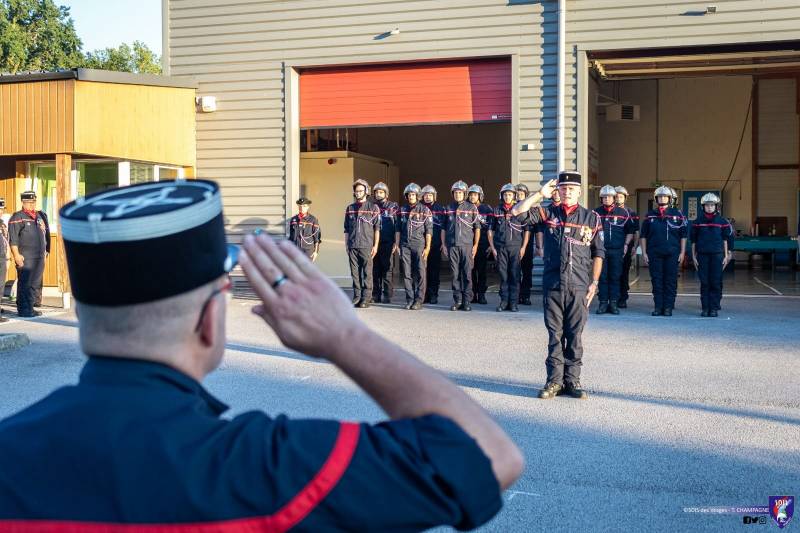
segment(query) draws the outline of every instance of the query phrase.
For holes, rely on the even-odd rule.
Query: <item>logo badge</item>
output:
[[[769,496],[769,505],[770,515],[773,519],[778,527],[782,529],[790,522],[793,516],[794,504],[795,496]]]

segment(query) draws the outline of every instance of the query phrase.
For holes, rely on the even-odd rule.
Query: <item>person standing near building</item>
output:
[[[664,185],[655,189],[654,196],[657,208],[649,211],[641,226],[640,244],[644,263],[649,266],[654,304],[653,316],[672,316],[677,292],[678,269],[684,258],[688,231],[685,218],[679,210],[669,207],[673,197],[670,189]]]
[[[627,302],[629,298],[630,282],[630,271],[632,264],[632,260],[638,246],[640,234],[640,222],[638,214],[626,206],[626,201],[629,194],[626,188],[618,185],[615,189],[617,206],[627,211],[628,216],[632,223],[634,231],[633,238],[624,256],[623,261],[622,274],[620,282],[620,296],[618,302],[618,308],[627,308]]]
[[[424,303],[437,304],[440,281],[442,238],[442,231],[445,218],[446,220],[445,208],[437,202],[437,191],[432,185],[426,185],[422,190],[422,203],[432,212],[432,237],[431,248],[426,263],[426,283]]]
[[[5,283],[7,276],[10,250],[9,243],[9,235],[8,228],[5,222],[2,218],[5,213],[5,202],[4,198],[0,198],[0,281],[3,281],[0,285],[0,323],[7,322],[7,318],[3,316],[4,311],[2,307],[2,298],[4,297]]]
[[[49,243],[50,239],[49,228],[41,212],[36,210],[36,195],[34,191],[26,191],[21,194],[22,210],[15,212],[9,220],[9,241],[18,276],[17,303],[18,316],[26,318],[40,316],[41,312],[34,310],[37,294],[37,287],[41,286],[46,257],[49,252]]]
[[[516,194],[515,186],[509,182],[500,189],[500,203],[495,210],[492,225],[488,232],[489,247],[496,261],[500,279],[500,305],[496,308],[498,312],[508,310],[512,312],[518,312],[518,306],[521,260],[526,254],[530,238],[530,231],[526,213],[515,216],[511,212],[515,204]]]
[[[468,201],[477,207],[480,224],[480,238],[472,272],[472,284],[474,292],[471,303],[477,303],[483,305],[487,304],[486,296],[487,284],[487,267],[489,251],[488,233],[494,212],[492,207],[484,203],[484,193],[482,187],[474,183],[468,190]]]
[[[451,190],[453,202],[447,207],[443,229],[441,233],[442,245],[442,252],[449,260],[452,276],[453,304],[450,309],[455,312],[460,309],[464,311],[471,311],[470,303],[472,298],[472,274],[473,262],[477,252],[481,234],[479,215],[477,207],[466,200],[467,184],[460,180],[452,185]]]
[[[395,226],[396,230],[396,241],[395,246],[399,248],[400,252],[401,273],[403,278],[406,297],[406,309],[413,310],[421,310],[425,293],[426,271],[426,264],[431,248],[433,225],[431,210],[420,202],[421,190],[417,184],[411,183],[403,190],[407,203],[399,209]]]
[[[718,209],[720,201],[719,197],[712,193],[707,193],[700,199],[704,210],[691,224],[692,258],[698,273],[701,285],[701,304],[702,308],[701,317],[718,317],[718,311],[721,307],[723,271],[732,257],[732,251],[731,241],[733,237],[733,228],[729,221],[721,216]]]
[[[301,249],[314,263],[317,259],[321,242],[321,231],[319,223],[315,216],[309,213],[310,206],[313,202],[305,197],[300,197],[297,202],[299,213],[290,219],[289,230],[289,240]]]
[[[373,292],[373,259],[377,253],[380,240],[381,224],[380,208],[368,199],[369,189],[368,183],[362,179],[358,179],[353,184],[354,202],[347,207],[344,219],[344,230],[346,247],[348,252],[351,274],[353,281],[353,302],[356,307],[363,308],[369,307]]]
[[[520,268],[521,272],[520,279],[520,288],[518,302],[521,305],[531,305],[532,278],[533,270],[533,259],[536,252],[536,240],[534,236],[535,228],[527,222],[529,233],[529,237],[527,246],[524,254],[520,262]],[[516,201],[523,201],[529,194],[529,188],[523,184],[516,184]]]
[[[575,398],[584,399],[589,396],[580,383],[583,349],[581,336],[588,316],[588,309],[596,293],[604,256],[602,226],[597,213],[578,205],[583,180],[578,172],[566,171],[559,174],[558,179],[549,181],[536,193],[514,206],[512,215],[528,213],[533,224],[545,223],[544,240],[545,267],[543,275],[544,307],[544,319],[548,334],[547,381],[538,398],[551,399],[563,392]],[[557,183],[560,193],[561,205],[540,206],[541,201],[551,197]]]
[[[600,190],[601,205],[595,209],[601,220],[603,230],[605,254],[602,271],[599,283],[598,297],[599,303],[596,313],[601,314],[609,313],[615,315],[619,315],[618,302],[620,295],[620,286],[624,260],[633,239],[634,233],[633,223],[629,218],[626,210],[616,205],[616,189],[610,185],[605,185]]]
[[[372,296],[376,303],[390,303],[394,292],[393,283],[393,275],[394,257],[398,250],[394,245],[396,215],[399,208],[397,203],[389,200],[389,188],[385,183],[379,182],[373,188],[373,195],[376,205],[380,208],[381,218],[381,236],[377,254],[374,260],[373,271],[373,279],[374,285]]]

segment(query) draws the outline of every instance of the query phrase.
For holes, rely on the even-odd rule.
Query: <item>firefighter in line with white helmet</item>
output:
[[[437,202],[437,191],[432,185],[427,185],[421,189],[422,196],[421,201],[432,212],[432,239],[430,251],[426,263],[426,282],[424,303],[430,303],[434,305],[438,303],[438,294],[440,283],[440,274],[442,255],[441,251],[442,245],[442,231],[446,217],[445,208]]]
[[[424,301],[426,278],[426,264],[431,248],[433,225],[432,214],[429,208],[420,202],[421,188],[415,183],[411,183],[403,190],[407,203],[401,207],[396,216],[396,246],[400,251],[401,274],[404,284],[406,299],[406,309],[413,310],[420,310]]]
[[[620,295],[618,301],[618,308],[626,308],[629,296],[630,284],[630,272],[632,264],[632,260],[638,246],[640,234],[640,220],[638,214],[634,211],[626,206],[626,201],[629,194],[626,188],[622,186],[615,187],[616,195],[616,202],[617,206],[625,210],[633,225],[634,231],[633,239],[628,247],[623,259],[623,263],[622,274],[620,282]]]
[[[464,181],[460,180],[452,185],[451,192],[454,201],[447,206],[445,222],[441,233],[442,241],[442,252],[449,260],[452,276],[453,304],[450,309],[455,312],[460,309],[464,311],[471,311],[472,287],[472,270],[480,239],[481,227],[478,210],[476,206],[466,200],[467,185]]]
[[[649,211],[642,224],[640,242],[644,264],[649,265],[654,303],[653,316],[672,316],[677,293],[677,282],[679,266],[683,261],[685,255],[688,232],[686,219],[679,210],[669,207],[674,195],[668,186],[659,186],[654,193],[656,208]]]
[[[491,252],[495,258],[500,278],[500,305],[496,308],[498,312],[505,311],[518,312],[518,307],[521,267],[521,259],[526,255],[530,238],[530,230],[527,214],[515,215],[511,212],[516,202],[516,189],[513,183],[508,183],[501,188],[499,196],[500,204],[495,208],[492,226],[488,232],[488,239]]]
[[[488,232],[490,228],[494,212],[492,207],[484,203],[484,192],[481,186],[474,184],[468,189],[468,198],[469,202],[476,206],[479,214],[480,228],[480,238],[472,272],[473,297],[471,302],[486,305],[487,273],[489,250]]]
[[[597,315],[607,313],[619,315],[618,300],[620,296],[620,282],[622,275],[624,257],[627,253],[634,236],[634,227],[626,210],[616,205],[616,189],[610,185],[605,185],[600,190],[601,205],[595,209],[602,222],[605,253],[605,258],[599,282]]]
[[[733,237],[733,229],[730,222],[721,215],[718,208],[720,201],[719,197],[713,193],[707,193],[701,199],[703,210],[691,224],[692,259],[699,276],[701,287],[701,304],[702,308],[701,317],[718,317],[718,311],[721,307],[723,271],[732,257],[732,248],[730,244]]]
[[[346,208],[344,220],[344,236],[349,259],[351,274],[353,282],[353,302],[356,307],[363,308],[369,307],[372,298],[373,284],[373,259],[377,253],[380,240],[381,224],[381,215],[380,208],[368,199],[369,185],[364,179],[358,179],[353,184],[353,195],[355,201]]]
[[[381,214],[381,235],[378,250],[373,262],[373,279],[374,285],[372,294],[373,300],[377,303],[390,303],[394,292],[393,283],[394,258],[398,250],[395,244],[395,221],[399,205],[395,202],[389,200],[389,188],[384,182],[378,182],[373,188],[373,196],[375,204],[379,207]]]
[[[520,287],[518,303],[522,305],[531,305],[531,300],[533,261],[534,256],[536,252],[536,240],[534,236],[536,228],[527,221],[527,228],[529,232],[528,244],[526,248],[525,253],[520,262],[521,275],[520,276]],[[526,185],[520,183],[516,185],[516,202],[524,200],[530,194],[529,189]]]

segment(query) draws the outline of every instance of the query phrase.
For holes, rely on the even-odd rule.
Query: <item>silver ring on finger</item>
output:
[[[271,285],[274,290],[276,290],[282,285],[288,281],[287,277],[283,274],[275,280]]]

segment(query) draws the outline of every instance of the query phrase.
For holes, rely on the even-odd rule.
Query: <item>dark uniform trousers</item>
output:
[[[500,302],[516,303],[520,296],[520,268],[521,264],[520,255],[520,247],[510,247],[502,246],[497,249],[497,265],[500,278]]]
[[[371,256],[372,248],[350,248],[348,252],[351,274],[353,281],[354,298],[363,299],[369,299],[373,289],[373,281],[372,277],[373,269],[373,260]]]
[[[453,273],[452,286],[454,302],[458,304],[470,302],[473,296],[472,279],[473,260],[472,255],[472,246],[460,246],[456,245],[448,248],[448,252],[451,271]]]
[[[600,302],[616,301],[620,299],[620,279],[621,279],[624,261],[622,249],[613,249],[605,248],[605,258],[603,262],[601,275],[599,280],[598,293],[598,298]]]
[[[620,280],[619,295],[618,302],[625,302],[629,299],[630,281],[630,273],[634,251],[631,246],[623,257],[622,270]]]
[[[424,299],[426,287],[426,263],[423,259],[423,255],[424,247],[418,247],[400,246],[400,260],[406,298],[406,302],[409,303],[417,301],[421,303]]]
[[[394,290],[393,283],[393,270],[394,256],[392,252],[394,240],[379,242],[378,250],[373,262],[373,273],[374,287],[371,293],[375,300],[380,300],[382,294],[387,299],[391,299]]]
[[[702,309],[707,310],[715,310],[720,309],[722,294],[722,278],[723,270],[722,265],[724,253],[697,253],[698,265],[698,274],[701,285],[701,299]]]
[[[588,316],[588,312],[585,302],[587,289],[566,288],[562,286],[560,289],[545,290],[543,303],[545,323],[549,335],[548,346],[548,356],[546,360],[547,382],[560,383],[564,382],[573,383],[579,381],[582,363],[583,349],[581,336]]]
[[[426,264],[426,298],[430,299],[431,297],[438,298],[438,294],[440,283],[441,253],[441,245],[432,244]]]
[[[532,230],[525,255],[520,262],[521,276],[519,299],[530,299],[532,288],[532,278],[533,262],[535,251],[536,233]]]
[[[29,315],[33,313],[37,295],[37,289],[42,283],[43,274],[45,265],[45,258],[28,255],[24,255],[24,263],[22,268],[17,267],[18,284],[17,287],[17,310],[20,315]]]
[[[676,252],[652,252],[648,250],[649,269],[651,278],[654,303],[655,309],[674,309],[677,291],[677,282],[679,265],[678,260],[679,254]]]
[[[473,266],[471,278],[474,295],[485,295],[487,288],[487,269],[488,259],[487,255],[488,247],[488,242],[481,239],[477,248],[477,252],[473,262]]]

